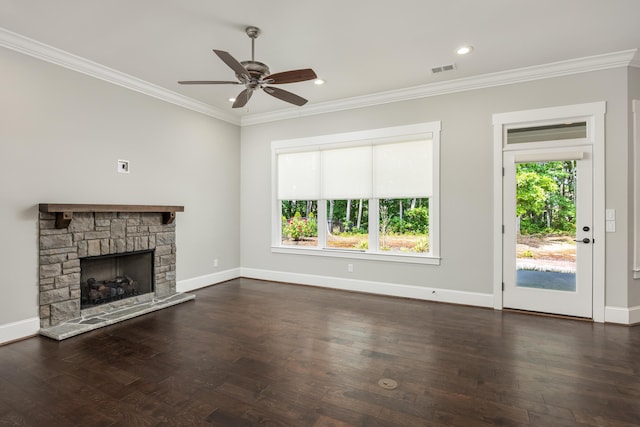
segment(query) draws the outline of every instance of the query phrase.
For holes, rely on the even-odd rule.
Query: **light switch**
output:
[[[605,212],[605,217],[606,221],[614,221],[616,218],[616,214],[615,209],[606,209]]]

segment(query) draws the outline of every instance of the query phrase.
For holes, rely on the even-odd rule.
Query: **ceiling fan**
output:
[[[254,42],[260,33],[260,29],[251,25],[245,29],[246,34],[251,38],[252,51],[251,60],[239,62],[228,52],[214,49],[215,54],[228,66],[235,72],[238,81],[179,81],[178,84],[242,84],[246,87],[236,98],[232,107],[237,108],[245,106],[255,90],[260,89],[272,96],[300,107],[309,101],[291,92],[268,85],[292,83],[316,79],[316,74],[311,68],[294,70],[271,74],[267,65],[254,59]]]

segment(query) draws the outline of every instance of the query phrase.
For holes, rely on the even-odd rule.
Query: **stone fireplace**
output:
[[[39,295],[41,334],[58,340],[195,298],[195,296],[176,292],[176,262],[175,213],[184,209],[178,206],[112,205],[75,205],[41,204],[39,222]]]

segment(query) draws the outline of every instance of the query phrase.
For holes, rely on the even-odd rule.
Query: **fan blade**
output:
[[[308,102],[307,100],[297,95],[282,89],[275,87],[270,87],[268,86],[263,88],[264,91],[272,96],[282,100],[293,104],[298,106],[302,106]]]
[[[232,106],[232,108],[239,108],[245,106],[251,97],[253,92],[253,90],[249,89],[244,89],[236,98],[236,100]]]
[[[243,65],[227,52],[213,49],[218,57],[238,75],[245,81],[250,80],[250,76],[249,73]]]
[[[316,79],[317,77],[316,73],[311,69],[300,69],[298,70],[294,70],[277,73],[267,76],[264,79],[265,82],[272,84],[282,84],[298,82]]]
[[[230,84],[241,84],[240,82],[236,81],[178,81],[179,84]]]

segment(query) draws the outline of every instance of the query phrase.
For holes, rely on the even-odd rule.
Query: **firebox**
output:
[[[80,270],[81,310],[112,302],[153,292],[154,288],[154,250],[146,250],[144,251],[80,258]]]

